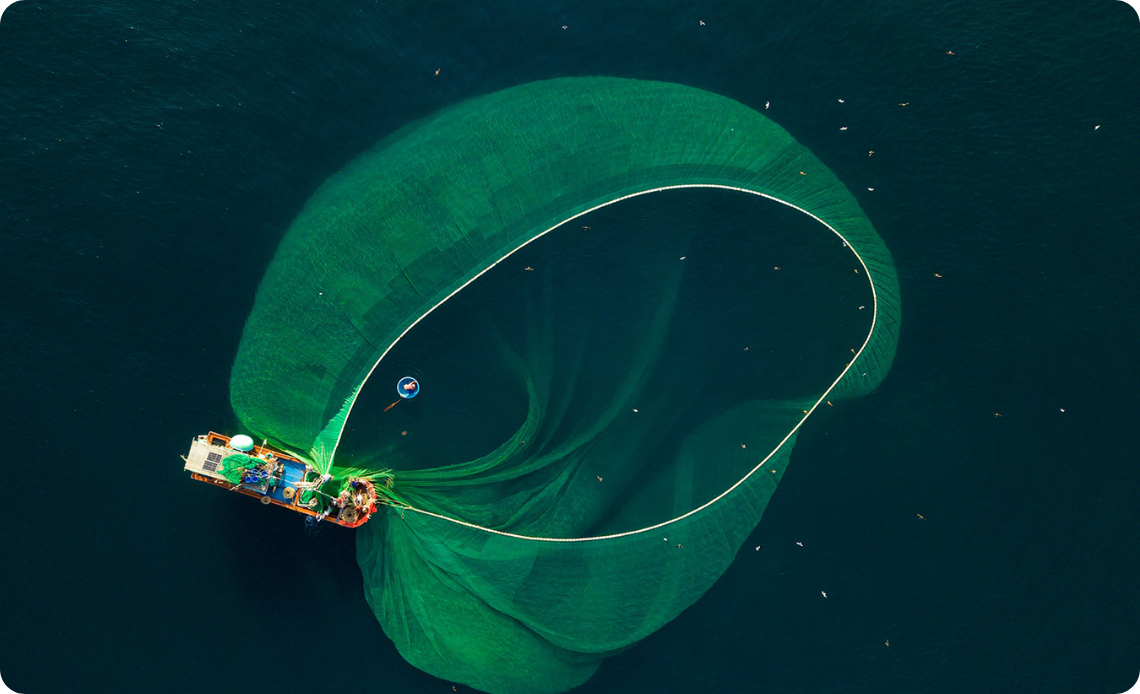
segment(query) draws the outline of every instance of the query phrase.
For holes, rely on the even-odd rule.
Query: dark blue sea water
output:
[[[707,89],[762,109],[818,155],[852,189],[894,254],[903,293],[903,327],[895,367],[876,394],[813,418],[801,434],[790,467],[761,524],[730,570],[702,600],[644,643],[606,662],[583,692],[1122,692],[1140,673],[1140,469],[1136,452],[1140,198],[1140,20],[1122,2],[851,2],[544,3],[175,1],[85,3],[25,0],[7,9],[0,24],[0,385],[6,510],[0,541],[0,675],[15,692],[332,691],[352,686],[418,693],[452,689],[401,660],[365,604],[350,531],[306,528],[300,519],[189,481],[178,458],[194,434],[233,426],[226,393],[229,370],[258,282],[290,221],[313,190],[347,161],[399,126],[463,99],[532,80],[571,75],[605,75],[673,81]]]

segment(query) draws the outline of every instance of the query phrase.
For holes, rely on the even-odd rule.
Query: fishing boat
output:
[[[193,438],[188,455],[184,456],[184,469],[190,471],[193,479],[259,499],[262,504],[280,506],[301,514],[349,528],[355,528],[367,522],[376,509],[378,501],[377,490],[372,479],[349,476],[339,480],[330,474],[324,474],[297,456],[267,445],[264,440],[259,446],[248,436],[240,434],[232,437],[213,432]]]

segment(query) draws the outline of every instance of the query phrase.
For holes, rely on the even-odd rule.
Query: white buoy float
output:
[[[231,437],[229,444],[231,448],[243,452],[247,452],[253,449],[254,445],[253,439],[247,435],[241,434]]]

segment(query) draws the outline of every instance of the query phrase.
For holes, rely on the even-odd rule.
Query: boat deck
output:
[[[184,457],[186,470],[190,471],[193,479],[211,484],[258,499],[264,504],[280,506],[308,516],[319,517],[335,524],[351,528],[357,527],[368,520],[368,514],[361,517],[349,514],[345,509],[338,509],[336,514],[322,513],[321,504],[315,496],[307,506],[301,503],[302,487],[297,486],[304,482],[307,475],[316,474],[316,469],[286,452],[264,445],[256,445],[250,451],[238,451],[230,446],[230,437],[214,432],[193,439],[189,454]],[[239,453],[265,461],[272,469],[274,462],[278,467],[267,479],[258,484],[232,483],[218,472],[225,458]]]

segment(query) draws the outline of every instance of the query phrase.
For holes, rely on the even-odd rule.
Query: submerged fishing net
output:
[[[387,503],[358,532],[358,557],[370,606],[405,659],[433,675],[495,693],[558,692],[586,681],[603,658],[651,634],[699,598],[724,571],[758,521],[786,466],[799,427],[818,406],[867,393],[883,379],[893,359],[900,313],[897,281],[889,253],[846,188],[807,150],[761,114],[724,97],[672,84],[602,78],[572,78],[529,84],[465,102],[400,130],[335,175],[313,196],[288,233],[262,283],[232,371],[231,400],[242,425],[342,479],[375,474],[374,489]],[[750,263],[765,252],[766,230],[715,234],[712,229],[630,224],[594,230],[588,210],[653,191],[626,206],[695,185],[751,193],[785,203],[815,219],[805,236],[827,240],[841,256],[845,281],[858,282],[859,306],[825,302],[836,289],[820,290],[815,327],[793,342],[784,336],[796,325],[779,307],[796,302]],[[713,338],[750,334],[755,358],[747,363],[740,343],[729,359]],[[394,385],[410,374],[425,388],[415,400],[399,402]],[[524,267],[492,266],[551,229],[555,232],[511,256]],[[760,324],[751,309],[767,302],[776,313]],[[723,203],[704,197],[692,204],[715,212]],[[815,367],[776,366],[780,354]],[[368,422],[347,418],[359,398]],[[802,295],[819,285],[807,269]],[[731,281],[753,281],[745,298]]]

